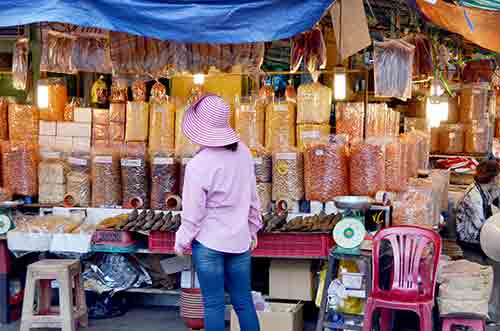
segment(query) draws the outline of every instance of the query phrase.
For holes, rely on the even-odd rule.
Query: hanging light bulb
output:
[[[203,84],[205,80],[205,75],[203,74],[196,74],[193,76],[193,80],[194,84],[199,85],[203,85]]]
[[[343,67],[336,67],[334,71],[334,99],[337,100],[342,100],[346,99],[347,89],[347,80],[346,73]]]
[[[46,80],[39,80],[37,86],[37,107],[40,109],[44,109],[48,108],[49,104],[49,98],[48,81]]]

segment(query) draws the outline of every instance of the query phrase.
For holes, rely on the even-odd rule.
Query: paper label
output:
[[[322,156],[324,155],[324,151],[320,149],[319,149],[315,151],[315,155],[318,156]]]
[[[97,156],[94,158],[94,162],[96,163],[111,164],[112,162],[112,156]]]
[[[288,112],[288,105],[286,104],[274,104],[274,111],[281,112]]]
[[[153,160],[153,164],[156,165],[170,165],[174,164],[174,158],[160,157],[155,157]]]
[[[183,166],[184,165],[188,163],[189,163],[189,160],[190,162],[192,158],[183,158],[182,161]]]
[[[61,157],[61,153],[59,152],[43,152],[41,156],[47,159],[56,159]]]
[[[275,153],[276,159],[281,160],[296,160],[297,156],[297,154],[293,153],[277,153],[276,155]]]
[[[73,164],[71,165],[75,165],[86,166],[87,165],[87,161],[86,159],[82,159],[73,157],[69,157],[68,159],[68,163]]]
[[[301,137],[304,138],[320,138],[320,132],[318,131],[304,131],[302,132],[301,133]]]
[[[262,165],[263,161],[261,157],[257,157],[255,158],[254,159],[254,164],[257,165]]]
[[[140,159],[122,159],[121,161],[121,165],[125,167],[138,167],[142,166],[142,160]]]

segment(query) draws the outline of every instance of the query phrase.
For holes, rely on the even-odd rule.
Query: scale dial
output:
[[[5,215],[0,215],[0,234],[4,234],[8,232],[11,226],[11,221],[9,217]]]
[[[345,217],[335,225],[333,232],[333,237],[335,242],[339,247],[347,249],[351,249],[360,246],[364,239],[366,234],[366,231],[361,221],[355,218],[351,217]]]

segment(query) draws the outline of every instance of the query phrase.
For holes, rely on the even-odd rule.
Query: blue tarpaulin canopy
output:
[[[287,38],[313,27],[334,0],[197,0],[193,1],[181,0],[37,0],[1,0],[0,5],[0,27],[10,26],[49,21],[67,23],[84,26],[101,28],[162,39],[186,42],[230,43],[259,42]]]

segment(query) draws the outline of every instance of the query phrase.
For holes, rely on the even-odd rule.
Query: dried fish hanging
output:
[[[413,72],[414,50],[416,47],[402,40],[396,40],[386,39],[382,42],[374,42],[374,65],[375,87],[375,95],[383,97],[395,97],[404,100],[411,98]]]

